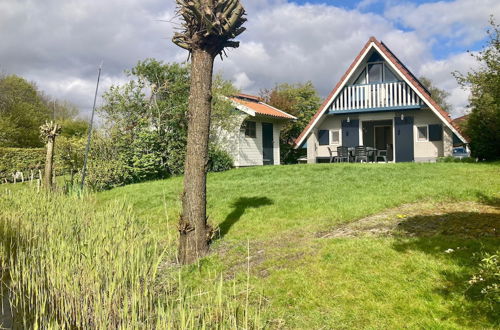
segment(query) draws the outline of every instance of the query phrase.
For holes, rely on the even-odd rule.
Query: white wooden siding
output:
[[[246,137],[244,131],[240,131],[239,138],[239,143],[238,164],[234,165],[239,167],[246,166],[252,166],[263,165],[262,134],[262,123],[255,118],[250,117],[246,120],[256,122],[256,137],[254,138]]]
[[[267,120],[266,118],[251,117],[245,114],[240,116],[236,123],[236,127],[229,131],[221,129],[217,131],[217,136],[214,138],[218,144],[226,150],[233,158],[234,162],[234,166],[238,167],[253,166],[258,166],[263,165],[262,123],[262,122],[271,123],[273,124],[273,147],[274,165],[280,165],[280,147],[279,143],[280,133],[283,123],[279,121],[271,119]],[[244,120],[252,121],[256,122],[256,137],[254,138],[246,137],[244,131],[240,130],[242,124]]]

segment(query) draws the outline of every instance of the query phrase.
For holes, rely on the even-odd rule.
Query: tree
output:
[[[446,91],[435,86],[432,81],[428,78],[422,76],[418,79],[422,84],[429,92],[431,96],[436,103],[441,106],[442,109],[449,113],[450,113],[452,109],[451,104],[447,101],[448,97],[449,99],[450,93]]]
[[[281,158],[284,163],[296,163],[298,159],[303,151],[299,149],[297,150],[293,148],[294,139],[299,136],[319,107],[321,100],[312,82],[307,82],[303,84],[285,84],[276,85],[273,89],[261,91],[261,95],[265,102],[277,108],[295,116],[298,120],[288,122],[282,129],[280,137],[280,144]]]
[[[84,129],[84,122],[76,118],[78,114],[78,110],[72,103],[55,100],[39,90],[35,84],[29,82],[23,78],[15,75],[6,76],[0,77],[0,146],[5,147],[17,147],[26,148],[39,147],[43,146],[43,142],[40,138],[39,133],[39,127],[48,120],[50,119],[64,122],[64,126],[68,131],[62,133],[68,136],[75,134]]]
[[[0,146],[9,147],[41,147],[43,144],[39,136],[39,128],[44,122],[50,118],[50,111],[47,107],[36,86],[22,78],[15,75],[11,75],[0,78],[0,93],[1,97],[0,106]]]
[[[140,62],[135,67],[126,72],[130,80],[122,86],[112,86],[104,95],[104,105],[98,109],[100,115],[105,121],[105,131],[100,140],[108,138],[112,148],[105,148],[100,151],[91,153],[94,162],[102,161],[104,166],[110,161],[119,162],[130,171],[130,176],[116,177],[112,178],[126,178],[135,182],[175,175],[183,174],[187,140],[187,113],[190,84],[190,69],[188,65],[173,63],[164,63],[151,58]],[[213,132],[218,127],[228,127],[238,118],[231,104],[226,98],[220,97],[234,95],[237,91],[231,83],[216,75],[213,84],[213,95],[211,120]],[[215,159],[220,153],[214,152],[210,153],[212,164]],[[113,157],[102,154],[112,149]],[[211,141],[212,146],[211,150],[216,150],[215,141]],[[94,165],[92,170],[99,170]],[[68,129],[64,126],[63,133]],[[105,179],[102,175],[99,180]],[[114,186],[119,182],[114,182]]]
[[[40,127],[40,133],[42,140],[46,141],[46,145],[47,153],[46,158],[44,175],[43,184],[46,189],[51,190],[54,188],[53,177],[53,166],[55,143],[56,138],[61,132],[61,127],[59,124],[52,122],[47,122]]]
[[[500,158],[500,48],[499,27],[492,17],[490,20],[491,28],[487,31],[488,37],[487,45],[478,54],[470,53],[480,64],[480,68],[472,71],[464,75],[458,72],[453,73],[457,80],[463,87],[470,90],[469,106],[470,114],[467,121],[465,132],[471,139],[470,145],[473,156],[481,159],[492,160]]]
[[[179,247],[179,261],[183,264],[188,264],[207,254],[211,237],[211,229],[207,222],[206,211],[206,174],[208,162],[208,149],[212,100],[212,80],[214,59],[218,55],[222,55],[226,47],[238,47],[239,43],[232,39],[244,32],[245,11],[239,0],[177,0],[178,12],[182,19],[182,31],[175,34],[172,41],[177,45],[189,51],[192,59],[191,72],[191,81],[188,111],[188,125],[187,150],[185,164],[184,189],[182,200],[182,212],[179,223],[180,242]]]

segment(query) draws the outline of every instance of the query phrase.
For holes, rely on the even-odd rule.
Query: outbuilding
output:
[[[239,113],[236,117],[236,123],[233,125],[234,129],[220,129],[217,136],[218,142],[233,158],[235,167],[239,167],[269,165],[280,165],[280,132],[283,125],[292,120],[296,120],[296,117],[262,102],[260,98],[256,96],[245,94],[238,94],[231,97],[230,99],[235,109]]]

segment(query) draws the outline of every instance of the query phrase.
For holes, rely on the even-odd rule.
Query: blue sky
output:
[[[229,50],[224,62],[217,59],[215,69],[244,92],[258,94],[260,90],[273,87],[280,83],[300,83],[311,81],[323,98],[329,93],[371,35],[385,42],[415,75],[430,78],[436,86],[449,92],[454,117],[466,112],[468,93],[459,87],[451,72],[456,71],[467,72],[477,64],[466,50],[478,50],[483,45],[489,16],[493,13],[500,21],[500,0],[451,0],[441,1],[369,0],[351,1],[329,0],[241,0],[248,12],[247,30],[239,37],[241,48]],[[92,108],[97,66],[104,60],[101,92],[113,85],[123,84],[127,78],[123,71],[131,68],[141,59],[154,58],[167,62],[184,62],[188,54],[170,41],[176,28],[174,0],[46,0],[42,1],[20,0],[0,1],[0,73],[14,73],[33,81],[48,94],[74,103],[86,114]]]
[[[398,1],[399,0],[375,0],[355,1],[349,0],[345,1],[341,0],[290,0],[289,2],[301,5],[309,4],[324,5],[352,10],[357,10],[364,13],[369,13],[385,17],[391,21],[395,28],[404,31],[415,31],[411,27],[398,20],[392,20],[385,15],[386,10],[396,5],[407,4],[418,6],[425,4],[446,3],[452,3],[452,0],[440,0],[442,1],[428,0]],[[469,50],[474,51],[481,49],[485,42],[486,38],[469,43],[462,43],[447,36],[442,36],[436,35],[434,44],[432,46],[432,53],[436,59],[444,59],[451,55]],[[456,24],[457,29],[461,28],[460,24]],[[495,14],[492,10],[491,14]]]

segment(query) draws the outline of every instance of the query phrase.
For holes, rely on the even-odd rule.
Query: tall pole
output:
[[[92,133],[93,125],[95,110],[98,91],[102,66],[102,62],[98,69],[98,75],[95,93],[92,112],[89,128],[87,141],[84,159],[83,169],[82,172],[81,189],[83,190],[84,185],[85,181],[87,165],[89,150],[90,150],[90,146]]]

